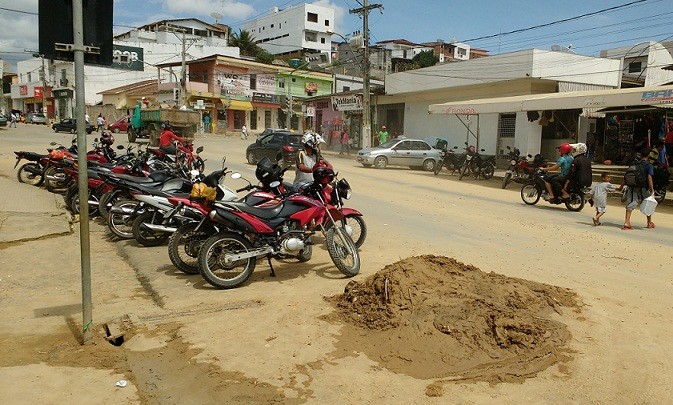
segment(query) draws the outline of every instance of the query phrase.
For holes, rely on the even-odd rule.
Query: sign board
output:
[[[144,71],[144,62],[143,48],[113,44],[112,59],[112,64],[110,67],[118,69],[137,71]]]
[[[196,109],[202,110],[206,108],[205,107],[204,100],[200,99],[196,100],[196,105],[193,107]]]
[[[277,104],[281,105],[281,96],[279,95],[264,93],[253,92],[252,99],[253,102],[260,103]]]
[[[315,117],[315,114],[316,110],[314,106],[307,106],[306,109],[305,115],[309,117]]]
[[[318,83],[312,82],[307,82],[305,85],[305,89],[306,93],[316,93],[318,90]]]
[[[332,106],[333,111],[362,111],[362,95],[347,95],[345,96],[331,96]]]

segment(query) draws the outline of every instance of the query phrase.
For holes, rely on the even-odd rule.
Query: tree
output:
[[[258,50],[256,56],[256,61],[261,63],[270,64],[274,61],[275,57],[275,56],[268,52],[258,47]]]
[[[232,33],[229,38],[229,46],[239,47],[241,56],[249,56],[253,57],[257,56],[260,49],[256,44],[253,36],[247,30],[239,29],[239,33]]]
[[[423,68],[433,66],[437,64],[439,59],[432,50],[426,50],[428,51],[423,51],[419,53],[412,58],[412,62],[420,68]]]

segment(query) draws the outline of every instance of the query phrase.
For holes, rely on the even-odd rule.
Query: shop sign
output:
[[[275,75],[271,74],[256,74],[256,90],[260,93],[274,93],[276,86],[276,80]]]
[[[33,97],[37,99],[42,99],[43,97],[43,87],[34,87],[34,95]]]
[[[642,93],[641,100],[643,102],[650,102],[669,103],[673,102],[673,90],[662,90],[660,91],[646,91]]]
[[[280,95],[279,95],[264,93],[253,92],[252,101],[253,102],[261,103],[276,104],[280,104],[281,102]]]
[[[109,67],[120,69],[138,71],[144,71],[144,63],[143,48],[126,46],[114,44],[113,45],[112,65]]]
[[[29,95],[28,94],[28,86],[26,85],[20,85],[19,87],[20,95],[25,96]]]
[[[59,98],[63,99],[68,98],[72,98],[72,90],[68,89],[63,89],[65,90],[55,90],[53,91],[54,95],[55,98]]]
[[[332,103],[332,107],[334,111],[355,111],[362,110],[362,95],[348,95],[346,96],[332,96],[331,99]]]
[[[315,112],[316,110],[314,106],[307,106],[306,109],[305,115],[309,117],[315,117]]]
[[[220,93],[228,95],[231,98],[246,100],[248,100],[250,96],[250,79],[248,74],[247,74],[216,72],[215,75],[216,84],[221,88]]]
[[[312,82],[307,82],[305,85],[305,89],[306,93],[314,93],[318,91],[318,83]]]

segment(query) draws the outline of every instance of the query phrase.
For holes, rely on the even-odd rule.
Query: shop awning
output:
[[[466,115],[551,110],[595,108],[605,109],[609,107],[630,106],[673,106],[673,86],[668,86],[646,87],[620,89],[579,91],[573,92],[551,93],[495,98],[470,100],[429,105],[428,114],[449,114]]]
[[[279,108],[281,107],[280,104],[271,103],[257,102],[252,102],[252,106],[254,107],[271,108]]]
[[[227,100],[223,99],[221,100],[223,104],[224,105],[228,107],[226,108],[233,110],[248,111],[252,111],[253,109],[252,103],[248,101],[236,100]]]

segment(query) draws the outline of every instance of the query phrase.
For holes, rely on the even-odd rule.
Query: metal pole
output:
[[[181,65],[182,71],[181,96],[181,106],[187,106],[186,81],[186,40],[185,29],[182,30],[183,35],[182,40],[182,63]]]
[[[89,220],[87,161],[87,147],[85,113],[84,53],[83,38],[83,0],[73,0],[73,23],[74,45],[75,83],[76,107],[77,142],[78,152],[78,174],[80,221],[80,246],[81,262],[83,327],[82,332],[83,344],[91,339],[92,313],[91,278],[90,255]]]
[[[368,148],[371,144],[371,122],[370,99],[370,63],[369,58],[370,54],[369,41],[368,16],[368,1],[364,0],[363,5],[364,10],[363,15],[364,41],[364,58],[363,65],[364,69],[363,82],[363,110],[361,136],[361,148]]]
[[[288,93],[287,99],[288,97],[288,110],[286,120],[286,128],[291,131],[291,120],[293,112],[293,99],[291,89],[292,73],[290,73],[290,74],[287,81]]]
[[[44,62],[44,55],[40,54],[42,65],[42,85],[43,83],[42,98],[43,104],[41,113],[45,113],[45,117],[47,116],[46,111],[47,111],[46,100],[47,87],[46,82],[46,74]]]

